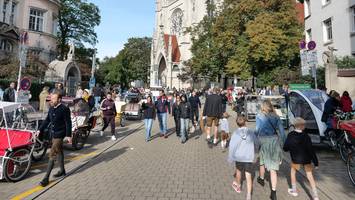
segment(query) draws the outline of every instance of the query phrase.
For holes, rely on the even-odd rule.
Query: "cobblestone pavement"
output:
[[[234,167],[226,162],[227,154],[220,146],[210,148],[205,141],[205,136],[198,131],[192,135],[186,144],[181,144],[171,128],[171,136],[167,139],[157,137],[149,143],[144,142],[144,130],[141,128],[114,145],[110,141],[87,148],[87,152],[98,151],[100,155],[92,159],[88,158],[81,162],[73,162],[68,164],[68,168],[73,168],[88,160],[90,161],[71,175],[60,181],[46,191],[42,191],[42,194],[36,193],[26,198],[47,199],[124,199],[245,199],[245,193],[236,194],[231,185],[233,179]],[[351,186],[345,171],[345,166],[340,159],[337,153],[318,146],[317,151],[320,161],[320,169],[315,172],[319,187],[320,199],[355,199],[355,188]],[[289,166],[287,157],[279,172],[278,193],[278,199],[293,199],[298,200],[310,199],[310,188],[303,175],[298,174],[298,188],[300,192],[299,197],[290,197],[287,193],[289,175]],[[26,190],[31,186],[35,186],[44,174],[39,174],[16,184],[0,183],[0,199],[6,199]],[[270,192],[268,181],[264,188],[254,181],[254,187],[253,199],[259,200],[268,199]],[[154,135],[158,133],[158,124],[155,120],[153,130]],[[235,130],[234,115],[230,119],[230,124]],[[169,123],[169,128],[174,127],[171,117]],[[250,122],[249,126],[253,127],[256,125]],[[22,185],[27,187],[21,189]]]
[[[144,134],[142,130],[127,138],[95,160],[42,195],[38,199],[152,199],[245,199],[245,193],[237,195],[230,185],[233,180],[234,167],[226,163],[227,153],[218,146],[210,149],[205,142],[205,137],[198,134],[192,135],[186,144],[181,144],[173,132],[169,139],[157,138],[147,144],[144,140]],[[280,175],[278,195],[280,199],[288,199],[287,191],[288,185],[287,181],[288,169],[288,165],[283,165]],[[255,189],[253,196],[254,199],[269,199],[269,183],[263,188],[254,182]],[[307,194],[308,188],[304,183],[304,179],[300,176],[300,196],[293,199],[309,199]],[[154,133],[158,133],[158,127],[156,122],[154,128]],[[328,199],[325,195],[320,193],[321,199]],[[169,127],[172,127],[172,119],[170,119]]]

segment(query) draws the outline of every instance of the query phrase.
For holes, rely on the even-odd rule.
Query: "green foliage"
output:
[[[335,59],[335,63],[336,63],[339,69],[348,69],[355,68],[355,58],[351,56],[346,56],[342,57],[338,57]]]
[[[97,41],[97,36],[94,28],[100,24],[101,18],[99,8],[95,4],[87,2],[87,0],[60,0],[61,4],[58,17],[59,25],[58,42],[58,46],[60,54],[60,58],[63,59],[65,54],[68,50],[67,44],[71,40],[76,44],[83,47],[83,43],[88,43],[94,45]]]
[[[148,83],[147,79],[149,75],[150,71],[150,55],[152,39],[147,37],[142,38],[130,38],[123,48],[116,57],[109,58],[105,58],[102,63],[100,69],[98,73],[99,80],[103,82],[108,82],[112,84],[116,84],[119,83],[127,87],[129,83],[135,80],[142,80],[146,83]]]
[[[188,30],[192,35],[192,40],[193,44],[191,49],[193,56],[190,61],[193,71],[203,76],[208,76],[213,79],[225,71],[230,75],[236,75],[244,79],[250,78],[251,75],[263,74],[268,71],[279,68],[287,68],[299,65],[299,54],[298,43],[302,37],[302,29],[297,19],[297,14],[295,8],[295,1],[291,0],[225,0],[222,5],[219,12],[215,12],[215,7],[209,5],[211,1],[207,1],[207,7],[213,11],[214,15],[208,15],[195,27],[193,27]]]

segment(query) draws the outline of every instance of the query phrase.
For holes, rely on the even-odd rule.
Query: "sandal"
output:
[[[232,186],[235,191],[240,194],[241,192],[241,186],[237,186],[239,185],[234,181],[233,180]]]

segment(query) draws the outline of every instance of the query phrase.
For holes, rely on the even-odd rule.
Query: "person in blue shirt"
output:
[[[277,174],[277,172],[282,161],[282,151],[281,147],[286,139],[284,129],[281,121],[279,117],[276,113],[272,104],[269,99],[262,102],[261,109],[261,113],[257,115],[256,120],[256,132],[259,139],[260,145],[260,150],[259,154],[260,158],[260,165],[259,178],[258,176],[257,181],[260,185],[264,186],[264,182],[265,168],[270,171],[271,189],[272,189],[270,197],[272,200],[276,200]]]

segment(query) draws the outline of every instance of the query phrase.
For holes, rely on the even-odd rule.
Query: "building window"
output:
[[[311,14],[311,5],[310,0],[305,0],[304,2],[305,16],[305,17],[309,17]]]
[[[6,51],[8,52],[12,52],[13,48],[11,43],[7,40],[1,40],[0,43],[0,50]]]
[[[7,9],[9,2],[9,0],[5,0],[3,3],[2,12],[3,16],[2,14],[2,22],[6,23]]]
[[[329,19],[328,19],[323,22],[324,36],[324,42],[328,42],[332,41],[333,37],[332,30],[332,21],[330,17]]]
[[[52,24],[53,22],[52,27],[52,34],[55,36],[57,36],[58,30],[58,22],[59,24],[57,16],[54,16],[53,14],[53,19]]]
[[[306,41],[307,43],[311,41],[312,39],[312,30],[310,29],[309,28],[306,32]]]
[[[43,22],[44,15],[44,11],[42,10],[40,10],[32,8],[30,10],[29,26],[29,30],[41,32],[43,32],[43,26],[44,20]]]
[[[17,4],[16,2],[12,2],[11,11],[9,24],[11,25],[15,25],[15,21],[16,11]]]

